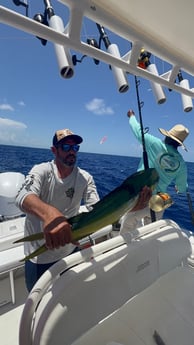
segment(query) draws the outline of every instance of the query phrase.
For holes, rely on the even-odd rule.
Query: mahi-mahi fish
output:
[[[93,209],[89,212],[82,213],[67,220],[72,226],[72,241],[77,241],[85,237],[90,235],[96,231],[108,225],[116,222],[127,212],[131,210],[135,207],[141,191],[144,186],[149,186],[153,191],[159,179],[157,171],[153,168],[148,168],[148,169],[137,172],[131,175],[124,180],[121,185],[116,188],[108,194],[102,199],[100,201],[93,205]],[[39,233],[35,234],[25,237],[14,242],[17,243],[27,241],[40,240],[44,238],[44,232]],[[30,259],[48,250],[45,244],[44,244],[32,253],[20,261],[25,261]]]

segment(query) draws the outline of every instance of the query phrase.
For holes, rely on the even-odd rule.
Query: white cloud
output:
[[[21,136],[23,136],[23,132],[25,131],[27,127],[24,123],[5,118],[0,117],[0,143],[5,144],[17,144],[21,143]]]
[[[18,105],[22,106],[25,106],[25,103],[23,101],[20,101],[19,100]]]
[[[3,110],[14,111],[14,109],[11,105],[4,103],[5,104],[0,104],[0,110]]]
[[[114,113],[113,109],[109,106],[106,106],[105,101],[102,99],[94,98],[94,99],[87,103],[86,104],[86,109],[91,112],[98,115],[104,115],[109,114],[107,115],[114,114]]]
[[[28,127],[23,123],[16,121],[6,118],[0,118],[0,126],[1,130],[4,129],[12,127],[14,129],[24,129]]]

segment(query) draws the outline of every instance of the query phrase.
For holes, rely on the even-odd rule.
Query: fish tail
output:
[[[25,237],[17,240],[13,242],[14,244],[17,243],[31,241],[40,240],[44,238],[44,236],[43,232],[41,232],[31,235]]]
[[[36,256],[37,256],[47,251],[48,250],[46,246],[45,245],[44,243],[42,246],[41,246],[36,250],[27,256],[20,260],[20,262],[28,261],[29,260],[35,257]]]

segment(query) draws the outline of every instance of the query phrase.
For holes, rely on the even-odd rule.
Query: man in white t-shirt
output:
[[[82,200],[85,206],[90,210],[92,205],[99,201],[99,197],[93,177],[86,171],[76,166],[76,157],[79,150],[79,145],[83,140],[80,136],[75,134],[67,128],[56,132],[53,138],[53,144],[51,149],[55,157],[54,161],[39,164],[34,166],[26,177],[25,182],[18,194],[16,198],[16,205],[26,213],[25,228],[25,236],[31,235],[40,232],[44,232],[46,245],[49,250],[42,254],[26,262],[25,269],[26,284],[29,291],[45,270],[49,268],[53,263],[70,254],[76,249],[76,245],[71,242],[72,237],[71,226],[68,222],[68,218],[78,214]],[[42,245],[44,241],[24,242],[24,252],[27,256]]]

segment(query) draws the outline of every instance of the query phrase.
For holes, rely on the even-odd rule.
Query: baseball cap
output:
[[[53,137],[53,146],[55,146],[56,147],[67,139],[72,139],[78,144],[80,144],[83,140],[81,136],[75,134],[69,129],[61,129],[56,131],[54,136]]]

